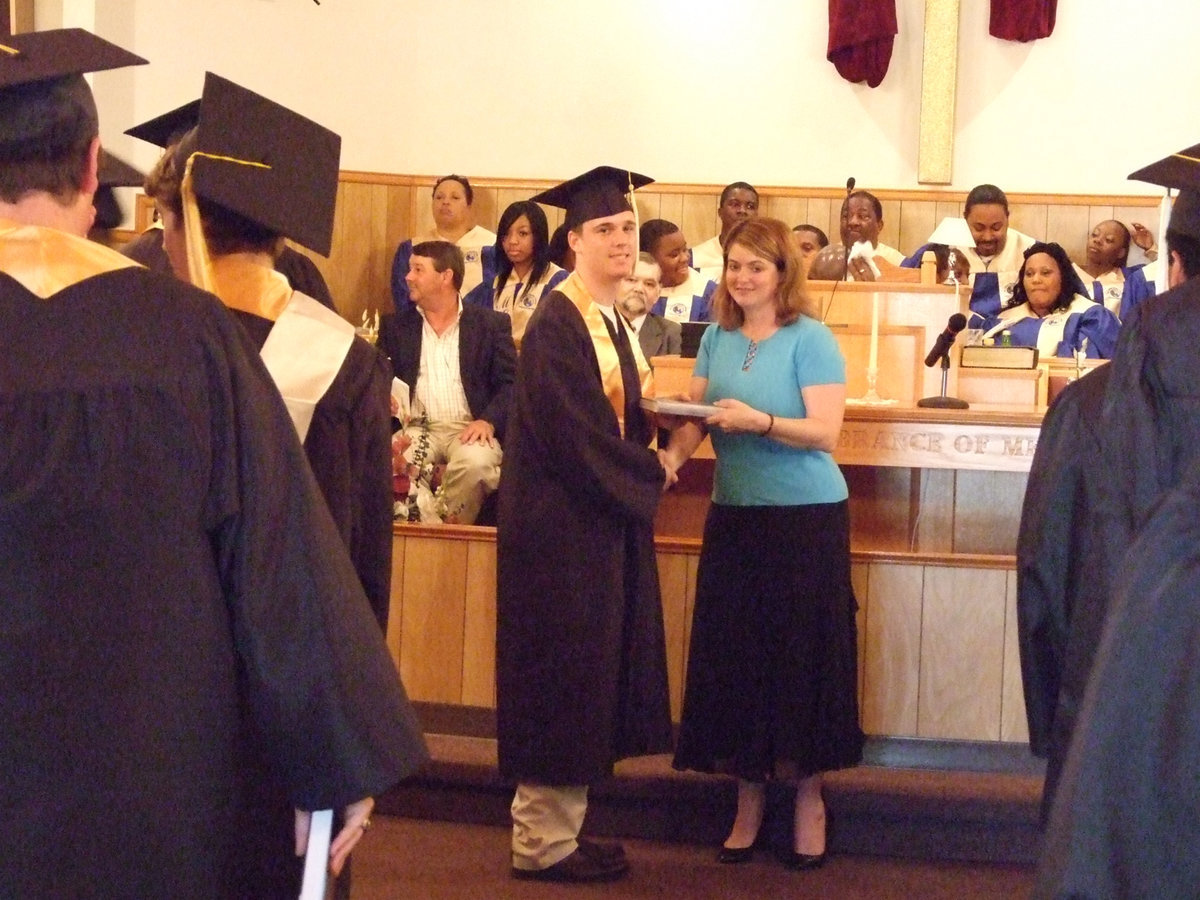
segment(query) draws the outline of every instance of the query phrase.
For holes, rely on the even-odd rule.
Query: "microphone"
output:
[[[927,367],[933,367],[946,355],[956,339],[958,333],[966,327],[967,321],[965,315],[961,313],[955,313],[949,318],[946,329],[938,336],[931,350],[924,361]]]
[[[853,191],[856,183],[856,179],[852,176],[847,179],[846,186],[846,193],[848,197]]]

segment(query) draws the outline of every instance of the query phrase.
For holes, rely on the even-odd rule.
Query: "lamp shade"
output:
[[[950,247],[969,248],[975,247],[975,240],[969,226],[964,217],[945,217],[935,229],[928,239],[927,243],[942,244]]]

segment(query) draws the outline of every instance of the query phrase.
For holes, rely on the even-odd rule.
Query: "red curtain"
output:
[[[872,88],[879,86],[886,74],[891,58],[894,39],[898,31],[895,0],[829,0],[829,36],[827,56],[842,77],[853,83],[864,81]]]
[[[992,36],[1002,39],[1023,42],[1049,37],[1055,27],[1057,0],[991,0],[989,31]]]

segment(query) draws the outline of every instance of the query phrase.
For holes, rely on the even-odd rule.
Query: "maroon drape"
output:
[[[873,88],[879,85],[887,72],[898,27],[894,0],[829,0],[829,36],[827,57],[835,66],[840,75],[851,82],[865,81]]]
[[[1050,36],[1055,27],[1057,0],[991,0],[989,30],[992,36],[1007,40],[1026,42]]]

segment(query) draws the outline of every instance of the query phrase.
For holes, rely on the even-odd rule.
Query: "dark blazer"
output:
[[[681,354],[681,325],[658,314],[647,314],[638,333],[638,339],[645,358],[649,361],[653,356]]]
[[[509,316],[486,308],[464,303],[459,324],[460,376],[472,417],[492,423],[498,440],[502,440],[508,417],[516,369],[516,353]],[[410,399],[414,397],[419,368],[424,319],[414,305],[406,310],[381,317],[378,344],[391,361],[394,375],[409,385]]]

